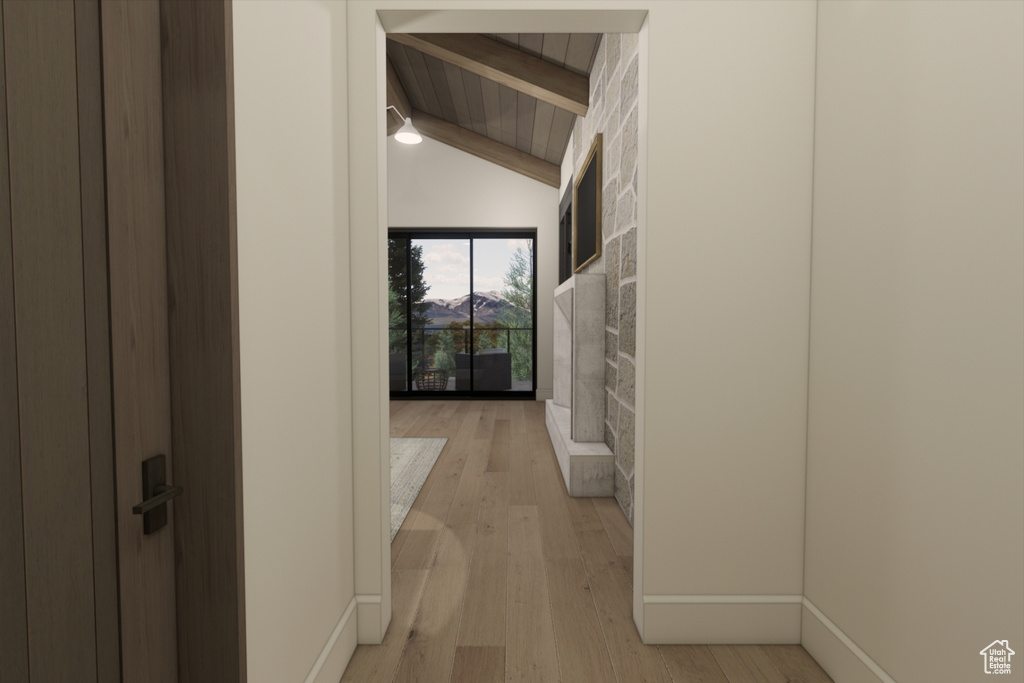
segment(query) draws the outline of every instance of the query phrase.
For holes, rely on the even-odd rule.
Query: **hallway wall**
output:
[[[817,90],[805,595],[818,614],[804,611],[803,643],[837,681],[985,681],[981,650],[998,638],[1020,653],[1024,644],[1024,433],[1024,98],[1024,2],[946,2],[914,3],[820,3]],[[873,672],[853,656],[827,628],[829,621],[881,668]],[[1019,682],[1024,664],[1011,661]]]
[[[414,146],[401,144],[388,137],[388,223],[390,227],[417,228],[431,227],[452,228],[537,228],[537,400],[544,400],[553,396],[553,300],[550,295],[557,284],[558,194],[555,188],[429,138]]]
[[[648,114],[640,116],[641,150],[646,133],[647,159],[640,153],[638,316],[636,528],[642,544],[643,632],[646,643],[798,643],[802,586],[807,353],[815,31],[815,4],[802,2],[665,2],[651,4],[648,79],[641,56],[641,102],[647,87]]]
[[[233,4],[236,122],[239,286],[247,646],[249,683],[337,682],[355,646],[351,371],[352,353],[347,309],[350,290],[346,269],[336,267],[348,259],[347,160],[332,143],[347,136],[346,93],[338,91],[332,75],[344,67],[345,3],[310,0],[265,1]]]

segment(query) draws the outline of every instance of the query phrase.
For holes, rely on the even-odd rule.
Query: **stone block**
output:
[[[611,138],[612,132],[605,136],[604,143],[602,171],[604,186],[602,190],[602,203],[606,206],[610,205],[614,206],[618,193],[618,175],[620,168],[620,155],[621,139],[616,132],[615,136]],[[607,234],[615,231],[610,227]],[[615,217],[615,211],[610,214]]]
[[[605,129],[609,135],[615,135],[621,139],[620,123],[621,119],[618,106],[608,107],[608,112],[605,117]],[[617,167],[615,172],[617,177],[618,168]]]
[[[632,227],[624,234],[620,243],[620,274],[622,279],[636,276],[637,250],[637,227]]]
[[[606,402],[605,417],[608,424],[614,427],[618,424],[619,410],[619,402],[615,395],[610,392],[606,392]]]
[[[612,495],[614,490],[614,474],[615,466],[613,462],[582,462],[574,465],[574,470],[578,468],[581,472],[579,488],[569,494],[578,497],[607,497]]]
[[[622,73],[619,98],[620,102],[620,115],[624,121],[626,116],[635,106],[638,100],[638,55],[634,55]]]
[[[632,411],[625,407],[621,407],[619,415],[615,455],[616,462],[625,473],[632,474],[634,467],[635,417]]]
[[[617,371],[615,365],[606,361],[605,364],[605,383],[607,390],[614,391],[616,387]]]
[[[615,361],[618,356],[618,341],[617,334],[612,331],[606,330],[605,335],[605,354],[606,360]]]
[[[608,135],[615,135],[617,132],[617,122],[621,119],[617,115],[621,107],[620,101],[621,83],[621,75],[612,71],[606,71],[605,79],[606,83],[604,91],[604,100],[598,105],[600,108],[600,116],[605,125],[604,129]],[[612,121],[611,117],[613,113],[616,114],[615,119],[616,127],[610,125]]]
[[[614,457],[610,448],[603,442],[588,443],[580,443],[573,440],[569,434],[571,417],[568,409],[556,406],[551,400],[545,402],[546,424],[562,477],[570,496],[612,496],[614,491]]]
[[[619,299],[619,313],[618,322],[619,348],[620,352],[636,358],[636,282],[630,282],[620,286]]]
[[[629,477],[629,483],[630,499],[631,503],[630,508],[630,512],[628,519],[631,527],[634,527],[634,517],[635,505],[633,501],[635,501],[635,474]]]
[[[620,35],[620,61],[629,62],[635,56],[639,54],[639,35],[636,33],[624,33]]]
[[[625,118],[621,129],[622,145],[620,160],[619,183],[621,193],[629,185],[636,169],[638,136],[638,126],[637,111],[634,107]]]
[[[615,232],[615,228],[617,221],[616,209],[617,205],[616,197],[618,188],[618,183],[616,178],[612,177],[602,190],[602,229],[603,237],[607,237]],[[607,159],[605,159],[605,165],[607,165]],[[605,179],[609,177],[606,174]]]
[[[619,239],[616,237],[604,244],[603,258],[606,277],[605,284],[606,288],[605,301],[606,318],[605,323],[607,327],[618,328],[619,306],[618,301],[619,279]]]
[[[604,433],[604,442],[611,452],[614,452],[615,446],[615,435],[614,431],[610,425],[606,423]]]
[[[627,520],[632,518],[632,494],[628,479],[620,469],[616,467],[614,474],[614,496]]]
[[[555,289],[553,320],[553,397],[556,404],[565,407],[572,407],[572,300],[573,290],[569,281]]]
[[[616,232],[622,232],[636,224],[636,206],[635,197],[632,191],[626,187],[620,187],[620,191],[625,190],[620,196],[617,203],[616,228]]]
[[[617,375],[617,389],[615,393],[620,401],[628,406],[635,406],[635,368],[633,362],[624,356],[620,355],[618,360]]]
[[[603,47],[604,48],[605,68],[609,75],[614,74],[620,59],[620,50],[621,38],[620,34],[605,34],[602,39]]]

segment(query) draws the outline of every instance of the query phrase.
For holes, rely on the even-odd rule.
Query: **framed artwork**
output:
[[[574,184],[573,197],[573,272],[577,273],[601,255],[602,239],[602,134],[598,133]]]

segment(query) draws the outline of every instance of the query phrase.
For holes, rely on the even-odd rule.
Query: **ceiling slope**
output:
[[[479,34],[388,34],[387,103],[396,107],[403,117],[411,117],[419,132],[555,187],[559,185],[559,168],[577,115],[586,114],[589,94],[589,76],[600,40],[599,34],[500,34],[493,37]],[[402,119],[389,109],[388,135],[402,125]]]

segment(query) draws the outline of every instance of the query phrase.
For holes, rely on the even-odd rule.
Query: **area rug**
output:
[[[391,540],[396,535],[446,442],[447,438],[391,438],[390,443],[391,485]]]

